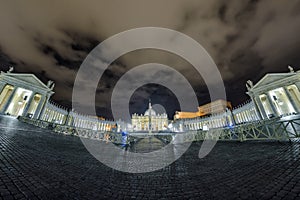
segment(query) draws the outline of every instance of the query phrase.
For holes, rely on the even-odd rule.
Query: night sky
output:
[[[212,0],[202,1],[198,0],[132,1],[121,0],[117,1],[54,1],[6,1],[2,0],[0,8],[0,69],[6,71],[9,66],[14,66],[16,72],[33,73],[46,83],[50,79],[55,81],[55,95],[51,99],[70,108],[73,83],[78,69],[88,53],[102,41],[115,34],[133,28],[151,26],[168,28],[179,31],[191,37],[197,41],[206,49],[217,65],[226,86],[227,98],[235,106],[248,99],[245,86],[246,81],[250,79],[255,83],[267,72],[288,72],[287,66],[292,65],[296,71],[300,69],[300,0],[263,0]],[[119,78],[129,70],[138,65],[151,62],[161,63],[171,66],[185,76],[193,87],[198,97],[199,104],[211,102],[204,82],[189,63],[175,55],[157,50],[140,50],[123,55],[111,65],[99,82],[96,99],[97,114],[111,119],[110,102],[112,91]],[[153,84],[148,84],[138,89],[131,98],[130,107],[131,112],[143,113],[147,108],[148,98],[152,99],[153,104],[160,104],[164,106],[170,118],[180,107],[173,93],[165,87]]]

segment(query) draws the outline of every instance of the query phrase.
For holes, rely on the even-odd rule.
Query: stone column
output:
[[[62,116],[63,116],[59,109],[57,111],[57,118],[56,118],[60,125],[62,122]]]
[[[48,116],[46,121],[50,122],[52,118],[53,114],[53,110],[49,108],[47,108],[48,112]]]
[[[52,118],[53,114],[53,109],[52,111],[49,107],[48,109],[47,107],[48,113],[47,121],[50,122]]]
[[[244,111],[241,111],[241,114],[242,122],[245,122],[246,120]]]
[[[65,125],[69,125],[70,117],[70,113],[67,109],[66,111],[67,113],[64,120],[63,124]]]
[[[236,125],[235,117],[233,113],[233,110],[229,110],[229,118],[231,119],[231,123],[234,125]]]
[[[246,112],[247,122],[252,121],[251,117],[249,113],[249,112],[248,108],[245,112]]]
[[[253,110],[251,107],[248,112],[249,112],[249,116],[251,121],[254,121],[255,119],[255,113],[254,115]]]
[[[85,128],[85,123],[84,119],[81,119],[81,128]]]
[[[255,111],[258,118],[259,119],[263,119],[263,116],[261,112],[260,111],[258,104],[255,99],[258,99],[253,97],[254,96],[251,96],[251,100],[254,106]]]
[[[249,117],[246,109],[244,112],[245,120],[245,122],[251,121],[249,119]]]
[[[246,122],[247,120],[245,115],[245,111],[242,111],[241,114],[243,122]]]
[[[61,119],[62,115],[59,109],[57,111],[56,121],[57,120],[60,125],[61,123],[61,121],[62,117]]]
[[[80,120],[79,116],[77,116],[77,123],[76,123],[78,128],[82,127],[81,126],[81,118]]]
[[[254,119],[253,115],[252,117],[252,113],[251,109],[247,111],[249,112],[248,113],[250,121],[253,121]]]
[[[254,101],[258,108],[258,113],[260,118],[263,119],[268,118],[268,116],[267,116],[263,106],[259,97],[255,97],[254,100]]]
[[[238,114],[238,119],[239,123],[242,123],[243,121],[242,117],[242,113],[240,111]]]
[[[238,123],[242,122],[240,120],[240,117],[238,111],[235,115],[236,119],[236,122]]]
[[[242,121],[241,116],[241,112],[237,112],[236,116],[237,118],[238,123],[241,123]]]
[[[288,99],[293,107],[295,111],[295,112],[299,113],[300,112],[299,108],[294,100],[294,99],[291,95],[287,88],[286,87],[282,87],[284,88],[284,91]]]
[[[44,113],[48,103],[50,96],[46,96],[46,98],[43,94],[42,98],[43,96],[45,99],[43,104],[41,106],[39,114],[38,112],[36,118],[39,119],[41,119]]]
[[[49,116],[47,109],[46,109],[43,115],[44,116],[39,117],[41,118],[36,118],[44,121],[47,121],[47,117]]]
[[[106,126],[105,122],[102,122],[102,131],[105,131],[106,127],[104,126]],[[139,122],[139,131],[141,128],[141,124]]]
[[[99,123],[98,126],[98,130],[100,130],[101,132],[102,128],[102,124],[100,120],[98,123]]]
[[[88,126],[86,118],[84,118],[83,123],[83,128],[88,128]]]
[[[66,115],[63,113],[62,112],[60,117],[61,121],[61,124],[65,124]]]
[[[52,115],[51,122],[55,122],[57,118],[56,119],[57,112],[55,108],[53,106],[52,109]]]
[[[54,122],[58,120],[58,113],[56,109],[54,108],[53,116],[52,121],[54,121]]]
[[[46,99],[44,95],[42,95],[37,107],[34,113],[34,114],[33,118],[38,119],[39,115],[41,112],[42,106],[43,106],[45,102],[45,98]],[[42,117],[43,116],[39,117],[42,118]]]
[[[67,122],[69,126],[74,126],[74,117],[73,113],[69,113],[69,115],[70,117],[68,122]]]
[[[5,113],[5,112],[8,108],[8,107],[10,104],[12,100],[12,99],[14,96],[18,88],[19,87],[14,87],[14,88],[7,101],[0,112],[1,113]]]
[[[87,128],[90,129],[91,129],[91,123],[90,119],[87,119]]]
[[[296,82],[295,85],[300,92],[300,82]]]
[[[3,90],[7,84],[7,83],[0,81],[0,94],[1,94]]]
[[[269,93],[268,91],[266,95],[267,96],[267,100],[268,100],[272,110],[273,110],[273,114],[276,116],[278,116],[277,110],[276,107],[275,108],[273,102],[272,97]]]
[[[76,117],[76,127],[80,127],[80,119],[78,115]]]
[[[77,116],[75,117],[74,118],[74,126],[77,127],[78,127],[78,120]]]
[[[76,127],[80,127],[80,120],[78,116],[76,116]]]
[[[53,108],[49,110],[51,110],[51,113],[50,122],[53,122],[55,119],[55,114],[56,114],[54,109]]]
[[[83,119],[81,119],[81,127],[84,128],[85,128],[85,120]]]
[[[80,118],[79,122],[80,120],[80,123],[79,127],[82,128],[83,128],[83,119]]]
[[[58,120],[59,124],[62,124],[63,117],[62,119],[63,115],[63,114],[58,111],[57,118],[57,122]]]
[[[63,114],[62,117],[62,123],[64,126],[67,122],[68,112],[67,114]]]
[[[54,121],[58,121],[55,123],[59,123],[60,117],[60,112],[59,114],[58,110],[55,111]]]
[[[31,96],[29,98],[29,100],[28,100],[26,105],[23,111],[22,116],[26,116],[30,106],[31,106],[31,104],[36,93],[34,92],[32,92]]]
[[[242,110],[240,113],[240,118],[241,122],[244,122],[244,116]]]

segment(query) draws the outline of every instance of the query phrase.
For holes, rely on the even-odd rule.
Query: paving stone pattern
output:
[[[13,118],[0,116],[0,199],[300,199],[300,163],[299,159],[300,149],[300,142],[295,141],[291,143],[267,142],[219,142],[210,154],[202,160],[197,157],[201,142],[193,143],[187,152],[178,160],[169,166],[154,172],[142,174],[132,174],[116,171],[104,165],[92,157],[82,144],[80,138],[58,134],[47,130],[38,128],[20,122]]]

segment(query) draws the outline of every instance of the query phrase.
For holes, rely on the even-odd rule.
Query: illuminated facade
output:
[[[132,115],[132,127],[133,131],[150,131],[148,130],[155,131],[166,130],[168,125],[168,121],[167,114],[165,113],[161,114],[157,114],[153,108],[152,107],[151,102],[149,102],[149,106],[144,115],[140,115],[136,114],[136,113]]]
[[[249,80],[246,85],[248,90],[247,94],[250,96],[255,105],[255,108],[261,119],[271,118],[274,117],[287,115],[300,112],[300,94],[299,90],[300,86],[300,72],[298,71],[296,72],[289,66],[290,73],[277,73],[267,74],[255,85]]]
[[[174,125],[174,126],[177,131],[195,130],[202,130],[206,129],[227,127],[235,124],[235,125],[263,120],[265,120],[276,117],[283,117],[287,115],[300,114],[300,71],[295,72],[289,65],[290,73],[270,73],[265,75],[259,82],[254,85],[251,81],[247,81],[246,86],[248,90],[247,94],[252,98],[249,101],[231,110],[227,109],[226,111],[208,116],[177,120]]]
[[[111,131],[114,129],[120,130],[121,128],[126,131],[126,126],[122,124],[122,127],[114,121],[108,121],[96,116],[90,116],[78,113],[74,111],[70,111],[66,108],[51,101],[50,98],[53,94],[54,85],[54,81],[48,81],[47,85],[38,79],[35,75],[31,74],[13,73],[13,69],[12,66],[8,72],[1,72],[0,77],[0,113],[17,117],[18,116],[23,116],[48,122],[58,124],[85,129],[89,129],[103,131]]]
[[[85,129],[104,131],[125,131],[129,130],[136,131],[155,131],[168,130],[168,119],[166,113],[161,114],[157,114],[153,108],[150,101],[148,110],[142,115],[132,114],[132,124],[129,125],[121,121],[110,121],[102,119],[96,116],[89,116],[78,113],[73,110],[69,110],[51,101],[50,97],[55,93],[53,92],[54,84],[52,80],[45,84],[32,74],[20,74],[14,73],[12,68],[7,72],[1,72],[0,77],[0,113],[15,116],[23,116],[48,122],[58,124]],[[248,80],[246,86],[248,90],[247,94],[252,98],[249,101],[233,109],[232,110],[230,102],[220,100],[198,107],[198,112],[177,112],[174,118],[177,119],[170,127],[174,130],[184,131],[187,130],[200,130],[225,127],[251,122],[300,113],[300,71],[295,72],[290,66],[290,73],[274,73],[266,74],[258,83],[254,84]]]
[[[50,80],[47,85],[40,81],[37,77],[32,74],[22,74],[12,73],[13,69],[12,67],[8,72],[1,72],[0,77],[0,92],[1,90],[0,99],[0,113],[15,116],[27,116],[35,118],[39,118],[42,113],[46,103],[54,92],[53,91],[54,83]]]
[[[196,112],[182,112],[176,111],[175,115],[174,116],[174,120],[181,119],[186,119],[200,117],[212,114],[215,114],[225,112],[227,108],[231,110],[232,110],[232,107],[230,102],[223,100],[217,100],[215,101],[198,107],[198,111]]]

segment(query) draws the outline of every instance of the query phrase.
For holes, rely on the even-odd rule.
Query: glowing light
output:
[[[203,129],[204,131],[208,131],[209,129],[207,125],[203,125]]]

